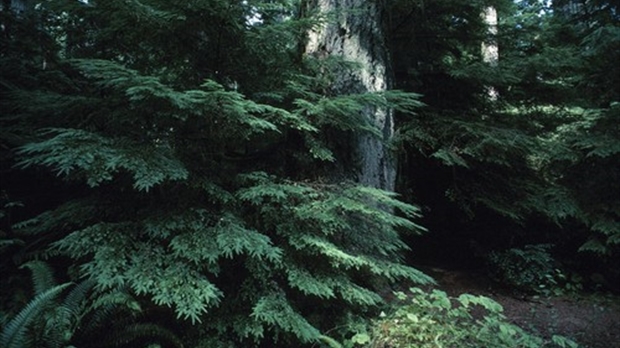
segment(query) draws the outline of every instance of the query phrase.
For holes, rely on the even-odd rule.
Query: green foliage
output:
[[[503,314],[501,305],[489,298],[467,294],[463,294],[456,298],[451,298],[444,292],[437,290],[427,292],[417,288],[411,288],[411,294],[396,293],[401,302],[393,312],[375,321],[369,334],[355,336],[353,341],[364,347],[440,347],[529,347],[533,348],[546,347],[579,347],[572,340],[559,336],[554,336],[549,340],[528,333],[516,325],[509,323]]]
[[[18,164],[24,169],[34,165],[49,166],[60,175],[68,175],[75,171],[81,171],[82,176],[86,178],[88,185],[92,187],[100,185],[104,181],[113,180],[113,174],[123,169],[133,174],[134,187],[139,190],[148,190],[154,186],[166,180],[177,180],[187,178],[188,172],[179,162],[171,158],[165,149],[155,151],[150,147],[141,147],[137,144],[119,139],[115,139],[118,143],[114,144],[111,139],[107,139],[81,130],[71,129],[51,129],[42,136],[52,136],[47,140],[36,143],[31,143],[21,148],[20,153],[29,157]],[[119,143],[123,146],[118,148]]]
[[[616,3],[594,1],[569,11],[563,4],[540,1],[501,1],[491,3],[498,11],[497,35],[491,36],[480,15],[490,3],[453,1],[419,2],[395,1],[392,9],[393,61],[398,84],[408,91],[421,92],[428,107],[415,114],[400,118],[399,145],[407,151],[402,169],[403,185],[415,193],[414,199],[430,208],[426,218],[431,229],[443,231],[466,231],[472,238],[487,244],[488,249],[528,243],[556,243],[561,248],[592,253],[599,257],[598,269],[609,268],[610,273],[617,277],[618,245],[618,146],[620,139],[618,131],[617,82],[620,71],[617,67],[618,20]],[[500,54],[498,63],[492,66],[483,60],[480,45],[483,40],[497,44]],[[461,211],[463,219],[445,219],[446,211]],[[489,98],[488,86],[499,92],[495,98]],[[446,232],[445,241],[454,240],[454,232]],[[555,274],[553,266],[542,274]]]
[[[363,270],[392,280],[405,277],[417,282],[427,282],[429,279],[412,269],[389,261],[398,256],[398,251],[407,248],[397,237],[399,227],[419,232],[425,230],[408,219],[394,215],[391,211],[398,208],[405,216],[414,217],[418,214],[417,208],[403,203],[395,199],[393,194],[375,189],[344,184],[338,185],[323,184],[318,186],[290,183],[273,185],[263,174],[252,174],[251,179],[258,181],[255,185],[239,192],[239,197],[255,206],[260,220],[267,228],[276,230],[278,234],[287,239],[291,247],[296,250],[296,258],[302,258],[307,253],[308,257],[324,257],[333,268],[347,270]],[[293,279],[306,280],[310,278],[296,274]],[[346,287],[341,282],[337,287]]]
[[[328,322],[333,324],[350,313],[356,315],[360,308],[368,308],[382,303],[382,299],[373,289],[373,279],[407,279],[423,283],[432,281],[416,270],[391,261],[398,258],[398,251],[406,247],[396,237],[396,227],[413,229],[417,226],[406,219],[387,213],[392,209],[399,208],[410,215],[417,214],[417,209],[396,200],[388,192],[349,185],[307,184],[285,181],[281,182],[263,173],[253,173],[240,178],[245,187],[238,191],[237,195],[242,202],[246,202],[245,215],[261,233],[268,233],[272,241],[277,241],[278,248],[277,258],[266,258],[260,264],[256,264],[262,257],[246,259],[246,267],[252,276],[244,283],[239,299],[244,301],[253,300],[248,304],[252,309],[252,322],[243,321],[232,326],[239,334],[260,337],[268,330],[290,332],[303,341],[315,341],[321,337],[317,328],[327,329],[330,324],[308,321],[320,311],[330,311],[337,307],[339,314],[332,317]],[[313,310],[303,309],[305,303],[312,301],[321,300]],[[224,309],[231,304],[223,303]],[[310,317],[302,316],[305,311]],[[386,210],[376,208],[382,205]],[[271,262],[275,265],[266,267]]]
[[[53,276],[53,271],[51,267],[46,263],[42,261],[30,261],[20,266],[20,268],[28,268],[32,273],[32,278],[34,289],[34,294],[37,295],[42,293],[57,285],[56,284],[56,281]]]
[[[572,216],[585,225],[593,232],[588,242],[582,246],[581,250],[594,252],[603,255],[612,255],[617,252],[620,239],[620,226],[617,222],[620,215],[617,196],[613,193],[618,190],[618,179],[620,175],[620,169],[618,165],[620,130],[616,122],[620,114],[619,103],[613,103],[608,109],[592,109],[574,113],[574,120],[557,128],[549,137],[561,141],[564,147],[555,149],[549,156],[546,168],[556,182],[570,189],[570,195],[565,196],[565,201],[573,206]]]
[[[166,346],[178,348],[183,348],[184,346],[182,342],[175,333],[157,324],[149,323],[135,323],[127,326],[115,333],[108,340],[107,346],[116,347],[132,347],[141,340],[162,342]],[[158,343],[152,343],[146,347],[152,347],[150,346],[160,347],[165,346]]]
[[[252,317],[256,320],[270,326],[276,327],[285,332],[293,333],[301,342],[305,343],[315,341],[320,337],[320,332],[290,306],[287,302],[286,298],[274,294],[263,297],[258,300],[253,309]]]
[[[92,292],[82,285],[55,306],[62,312],[80,313],[91,333],[114,314],[137,306],[122,289],[149,300],[157,307],[170,307],[187,331],[188,341],[204,346],[333,343],[324,332],[346,321],[364,317],[382,303],[376,285],[394,281],[432,282],[429,278],[403,263],[401,252],[409,248],[400,238],[402,233],[420,233],[426,230],[414,222],[421,214],[416,207],[400,202],[397,195],[345,182],[353,168],[350,141],[355,134],[382,136],[360,112],[368,108],[395,109],[401,117],[400,147],[450,173],[450,179],[435,186],[441,194],[475,217],[483,207],[522,223],[535,211],[561,224],[572,218],[588,228],[592,240],[583,247],[610,256],[618,245],[617,177],[618,141],[613,74],[600,74],[615,56],[616,24],[602,15],[575,33],[535,7],[512,6],[512,1],[497,2],[501,10],[515,14],[501,26],[502,59],[496,68],[481,61],[480,44],[488,35],[479,13],[487,1],[391,2],[391,46],[397,84],[408,90],[334,95],[333,82],[340,72],[360,68],[337,57],[318,59],[302,55],[304,33],[330,16],[309,17],[292,1],[240,1],[204,0],[173,2],[159,0],[84,2],[51,0],[32,8],[30,23],[3,10],[0,90],[4,112],[0,120],[2,161],[19,187],[28,187],[32,179],[16,173],[55,173],[64,179],[58,194],[25,214],[26,220],[14,225],[2,246],[36,238],[35,253],[71,259],[78,274],[94,281]],[[119,333],[120,341],[140,340],[157,332],[178,347],[171,333],[145,322],[120,322],[127,330]],[[564,108],[547,108],[547,103],[583,106],[588,111],[578,116]],[[53,282],[35,274],[36,293],[45,292]],[[560,39],[561,33],[575,35],[569,42],[586,50],[582,56]],[[94,296],[92,309],[76,306],[86,292]],[[500,101],[488,101],[486,90],[491,84],[500,91]],[[428,108],[416,114],[421,96],[410,91],[422,93]],[[604,87],[588,86],[586,75]],[[44,267],[40,263],[27,263],[32,271]],[[59,314],[54,317],[64,322],[70,315]]]
[[[567,294],[573,294],[581,290],[583,280],[579,275],[568,273],[550,254],[551,245],[527,245],[522,248],[512,248],[507,250],[491,252],[488,257],[488,265],[491,276],[498,282],[516,291],[547,296],[557,296]]]
[[[40,347],[55,348],[86,344],[99,347],[124,347],[143,339],[151,341],[166,342],[176,347],[184,347],[179,339],[174,333],[158,324],[139,322],[135,322],[135,312],[140,310],[139,303],[125,292],[117,291],[104,294],[91,292],[95,283],[93,279],[83,281],[76,285],[62,298],[58,298],[65,289],[71,287],[72,283],[55,285],[51,277],[52,270],[47,264],[40,261],[32,261],[23,265],[31,269],[36,296],[4,327],[0,341],[3,347]],[[102,327],[106,328],[105,333],[101,333]]]
[[[39,294],[34,298],[10,321],[4,327],[0,336],[0,343],[3,347],[12,348],[20,348],[26,346],[28,341],[26,334],[28,327],[33,321],[37,320],[40,313],[44,311],[48,303],[52,301],[66,288],[71,284],[67,283],[65,284],[57,285]]]
[[[382,303],[382,299],[373,289],[374,281],[362,280],[366,276],[393,281],[406,279],[425,284],[431,279],[416,270],[398,263],[398,253],[406,247],[398,238],[397,229],[424,230],[407,219],[388,212],[398,208],[405,216],[417,217],[418,209],[395,199],[393,194],[374,189],[349,185],[305,184],[279,180],[264,173],[253,173],[240,178],[241,187],[233,198],[243,213],[244,219],[230,213],[216,215],[204,209],[190,209],[183,211],[157,212],[142,219],[123,223],[99,223],[72,233],[53,245],[53,249],[76,259],[89,258],[81,267],[83,274],[96,279],[98,290],[107,291],[128,285],[136,294],[149,294],[155,304],[174,307],[177,316],[203,322],[203,326],[219,330],[233,330],[241,337],[262,340],[266,331],[307,342],[317,340],[323,323],[309,322],[308,316],[318,315],[316,311],[302,310],[304,302],[314,299],[324,299],[322,306],[339,308],[343,315],[360,307],[370,307]],[[240,276],[242,280],[240,287],[230,280]],[[232,302],[220,302],[224,296],[238,299]]]
[[[141,320],[130,320],[138,311],[130,295],[150,300],[148,308],[170,308],[191,344],[207,346],[316,343],[325,337],[322,332],[350,318],[362,318],[382,303],[377,285],[405,279],[427,284],[431,279],[403,263],[401,252],[407,249],[399,234],[425,231],[412,221],[420,216],[417,207],[400,202],[395,194],[342,182],[333,168],[349,160],[351,145],[344,142],[359,132],[383,137],[359,111],[369,108],[394,108],[409,114],[419,105],[418,95],[396,91],[335,95],[330,88],[334,69],[358,69],[355,63],[337,59],[323,61],[302,56],[299,50],[304,32],[326,18],[300,17],[296,2],[199,0],[181,4],[158,0],[93,3],[53,1],[38,5],[40,33],[52,42],[45,66],[38,64],[39,56],[10,54],[2,57],[14,67],[24,60],[30,67],[22,76],[2,74],[3,105],[11,111],[0,120],[10,136],[12,172],[53,173],[64,179],[59,195],[13,227],[16,235],[39,240],[47,258],[71,260],[73,276],[89,279],[92,305],[79,307],[81,321],[68,321],[87,331],[72,331],[61,325],[63,335],[69,331],[76,346],[121,313],[132,314],[118,325],[108,344],[142,343],[149,335],[179,347],[168,331]],[[29,33],[15,33],[15,40],[29,38]]]
[[[509,287],[519,291],[541,293],[557,284],[555,277],[557,266],[556,262],[549,253],[550,245],[528,245],[523,248],[514,248],[501,252],[493,251],[489,256],[489,264],[492,276],[499,282]]]
[[[175,257],[179,250],[167,252],[162,248],[142,241],[138,238],[145,235],[134,233],[132,237],[129,231],[137,229],[137,224],[98,224],[73,233],[54,245],[58,250],[76,258],[91,256],[93,260],[82,265],[83,273],[96,278],[100,289],[105,290],[121,287],[128,285],[138,294],[152,294],[154,302],[160,305],[176,306],[178,316],[198,320],[199,314],[205,311],[207,307],[217,304],[222,294],[209,280],[188,264],[182,263],[180,258]],[[193,222],[195,229],[200,229],[199,220]],[[189,256],[198,252],[190,249],[188,252]],[[150,225],[151,229],[163,227]],[[187,225],[181,224],[178,228],[183,228]],[[231,249],[222,252],[233,252]],[[197,249],[203,252],[207,249]]]

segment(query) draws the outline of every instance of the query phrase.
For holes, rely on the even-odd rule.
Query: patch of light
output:
[[[249,26],[253,26],[261,24],[264,22],[262,16],[258,11],[256,7],[252,6],[250,8],[250,15],[246,16],[246,24]],[[248,6],[248,2],[249,1],[245,0],[241,2],[244,6]]]

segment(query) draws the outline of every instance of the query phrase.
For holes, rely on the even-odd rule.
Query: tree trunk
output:
[[[499,50],[496,37],[498,33],[498,23],[497,10],[492,6],[490,6],[485,8],[482,15],[488,31],[488,38],[483,42],[481,46],[483,61],[493,67],[497,67],[499,60]],[[494,86],[486,86],[489,99],[494,100],[498,98],[499,94],[497,90]]]
[[[30,11],[34,8],[34,4],[29,0],[3,0],[3,9],[9,9],[13,11],[17,14],[21,15],[25,14]]]
[[[338,94],[345,94],[386,91],[392,83],[388,71],[388,55],[384,37],[382,1],[374,0],[309,0],[308,6],[312,10],[317,10],[324,14],[331,16],[329,21],[320,27],[308,33],[308,41],[305,48],[307,54],[318,56],[328,55],[341,57],[347,61],[356,62],[361,68],[357,70],[344,70],[339,73],[331,90]],[[395,160],[387,148],[385,144],[393,135],[393,116],[391,110],[373,107],[367,107],[363,112],[365,117],[373,123],[382,133],[382,139],[368,134],[359,134],[355,136],[351,150],[358,165],[354,179],[361,184],[387,190],[393,190],[396,176]]]

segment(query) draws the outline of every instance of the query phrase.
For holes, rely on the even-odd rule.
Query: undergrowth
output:
[[[423,348],[485,348],[531,348],[552,347],[573,348],[580,347],[577,343],[563,336],[555,335],[548,339],[534,335],[509,322],[503,313],[503,307],[490,298],[468,294],[463,294],[456,298],[448,296],[445,292],[439,290],[425,291],[419,288],[411,288],[409,294],[402,292],[395,293],[399,302],[389,314],[382,313],[381,317],[374,321],[368,330],[358,333],[345,343],[343,347],[388,348],[406,348],[410,347]]]

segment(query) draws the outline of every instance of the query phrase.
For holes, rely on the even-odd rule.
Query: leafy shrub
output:
[[[369,334],[363,333],[354,336],[350,341],[350,346],[359,345],[369,348],[398,348],[413,347],[420,348],[457,347],[461,348],[474,347],[478,348],[485,347],[493,348],[504,347],[516,348],[565,347],[578,347],[576,342],[561,336],[554,336],[548,340],[528,333],[519,327],[508,322],[502,313],[503,309],[500,304],[487,297],[463,294],[456,298],[449,297],[445,292],[437,290],[428,292],[412,287],[410,296],[400,291],[396,294],[401,303],[393,313],[375,322]]]
[[[489,263],[491,275],[495,280],[519,291],[530,293],[548,294],[553,289],[558,288],[559,281],[565,276],[560,269],[556,267],[556,262],[549,252],[550,245],[546,244],[540,244],[538,245],[527,245],[523,248],[513,248],[505,251],[497,252],[492,252],[489,256]]]

